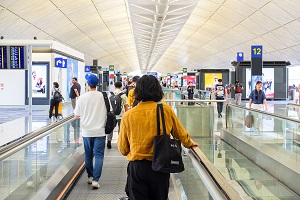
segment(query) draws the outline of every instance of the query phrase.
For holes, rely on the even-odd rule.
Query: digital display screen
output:
[[[10,49],[10,64],[11,68],[16,69],[16,68],[23,69],[25,68],[24,51],[24,47],[22,46],[11,46]]]
[[[6,47],[4,46],[0,46],[0,69],[7,69],[7,54]]]

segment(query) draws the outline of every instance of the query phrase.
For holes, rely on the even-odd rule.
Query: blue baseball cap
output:
[[[85,79],[86,79],[88,84],[93,87],[98,85],[99,81],[98,77],[96,75],[92,74],[86,74]]]

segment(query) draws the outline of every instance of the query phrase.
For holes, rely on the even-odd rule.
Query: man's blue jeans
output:
[[[86,169],[88,176],[89,177],[93,177],[93,181],[99,181],[102,171],[103,161],[104,157],[105,143],[106,136],[103,136],[99,137],[83,137],[84,146],[85,152],[85,161]],[[93,165],[93,157],[95,157],[95,164],[93,168]]]

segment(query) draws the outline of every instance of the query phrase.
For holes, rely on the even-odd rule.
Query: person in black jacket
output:
[[[188,98],[189,100],[193,100],[194,90],[194,85],[193,87],[192,82],[189,82],[189,86],[187,88],[188,94]],[[193,103],[192,102],[188,102],[188,105],[193,105]]]

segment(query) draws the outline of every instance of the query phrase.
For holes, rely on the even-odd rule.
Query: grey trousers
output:
[[[235,96],[235,104],[237,105],[241,105],[241,101],[242,93],[236,93]]]
[[[72,99],[71,100],[73,111],[75,109],[76,105],[76,98]]]

